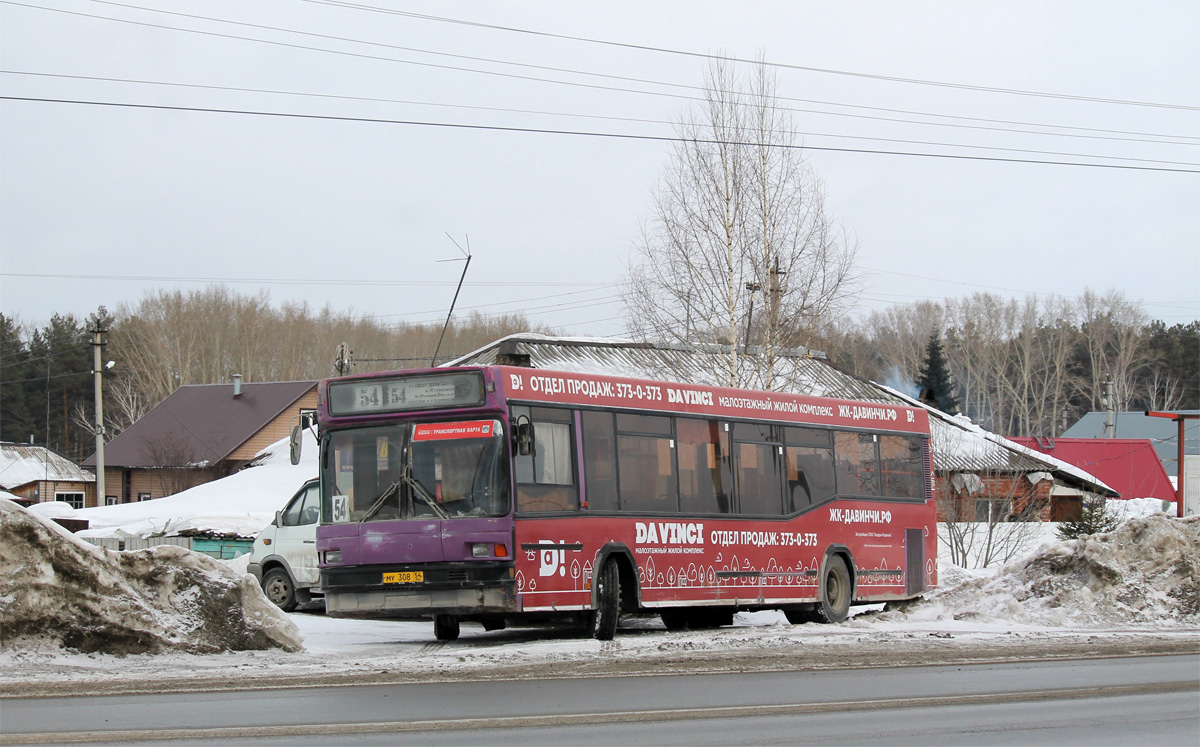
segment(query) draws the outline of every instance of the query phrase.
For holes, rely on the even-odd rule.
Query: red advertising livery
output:
[[[327,611],[338,616],[433,616],[436,637],[453,640],[462,621],[480,622],[490,630],[523,615],[574,617],[599,638],[612,638],[621,613],[658,612],[669,629],[729,624],[736,610],[781,609],[792,622],[844,620],[852,604],[913,598],[936,586],[936,538],[928,421],[925,410],[902,406],[513,367],[479,367],[376,374],[323,381],[320,386],[322,514],[318,546]]]

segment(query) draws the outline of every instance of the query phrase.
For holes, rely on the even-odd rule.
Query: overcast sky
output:
[[[623,332],[617,288],[670,151],[671,122],[698,92],[710,53],[777,63],[781,89],[826,188],[829,209],[857,235],[868,283],[858,310],[987,291],[1013,296],[1120,289],[1168,324],[1200,319],[1200,5],[1181,2],[415,2],[312,0],[169,2],[78,0],[0,0],[0,294],[0,311],[40,325],[55,311],[83,314],[136,301],[155,287],[198,289],[209,283],[389,319],[441,323],[462,267],[453,239],[474,254],[458,309],[518,311],[572,334],[607,336]],[[182,107],[325,117],[308,118],[145,107]],[[140,105],[136,107],[50,102],[45,99]],[[1029,161],[1132,167],[1099,168]]]

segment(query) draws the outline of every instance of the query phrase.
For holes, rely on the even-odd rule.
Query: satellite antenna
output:
[[[436,366],[436,362],[441,345],[456,304],[457,299],[471,260],[471,256],[469,248],[469,237],[466,238],[467,247],[466,251],[447,231],[447,236],[464,255],[465,259],[465,264],[448,313],[444,326],[434,353],[430,363],[430,367]],[[449,260],[438,260],[441,262],[460,261],[458,258]]]

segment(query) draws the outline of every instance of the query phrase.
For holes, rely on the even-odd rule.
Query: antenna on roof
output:
[[[466,250],[446,232],[447,236],[465,256],[465,264],[445,323],[433,356],[430,362],[430,367],[434,367],[436,364],[437,357],[449,323],[471,259],[469,247],[469,237],[466,237],[467,248]],[[450,260],[439,260],[439,262],[461,261],[457,259]]]

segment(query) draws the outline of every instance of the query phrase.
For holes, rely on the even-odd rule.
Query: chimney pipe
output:
[[[233,384],[234,388],[233,395],[235,398],[241,396],[242,392],[242,374],[233,374]]]

